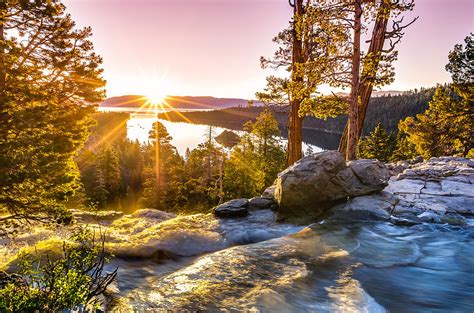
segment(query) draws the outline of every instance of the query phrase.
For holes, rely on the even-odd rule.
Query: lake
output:
[[[187,148],[191,150],[195,149],[199,144],[204,142],[209,131],[209,125],[173,122],[157,118],[157,114],[171,111],[171,109],[161,109],[156,110],[146,109],[141,109],[133,107],[99,107],[98,112],[124,112],[130,114],[130,118],[127,124],[127,138],[133,141],[137,140],[142,143],[148,142],[148,136],[149,132],[152,128],[153,123],[158,120],[165,126],[172,139],[171,143],[176,147],[180,155],[184,155]],[[306,151],[310,145],[315,153],[324,150],[312,143],[303,142],[303,151]],[[212,126],[213,135],[216,136],[227,128]],[[177,108],[181,111],[210,111],[213,109],[181,109]],[[286,144],[287,138],[281,137],[282,144]],[[237,133],[242,133],[242,131],[231,130]]]

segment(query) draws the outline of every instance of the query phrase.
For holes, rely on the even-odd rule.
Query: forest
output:
[[[276,120],[268,109],[259,114],[254,122],[246,122],[244,126],[245,134],[230,146],[220,145],[214,140],[217,135],[209,126],[209,131],[202,136],[206,138],[196,149],[186,151],[185,155],[179,155],[176,149],[171,143],[171,138],[163,124],[157,121],[149,135],[149,143],[143,144],[126,139],[126,120],[130,116],[126,113],[97,113],[93,115],[96,123],[88,140],[76,159],[81,177],[81,187],[74,200],[87,208],[100,209],[107,208],[132,212],[138,208],[154,208],[172,212],[185,213],[208,212],[217,204],[241,196],[250,198],[261,193],[284,167],[285,161],[284,148],[276,141],[280,133]],[[103,138],[110,128],[117,130],[104,142]],[[155,171],[157,162],[155,152],[159,150],[159,175]],[[159,141],[155,139],[159,132]]]
[[[263,89],[254,94],[260,106],[236,107],[213,111],[181,112],[172,109],[165,117],[172,122],[188,121],[209,126],[202,143],[180,155],[167,129],[157,116],[145,142],[129,140],[127,132],[128,113],[100,113],[97,106],[106,98],[105,61],[94,49],[92,27],[79,27],[60,0],[7,0],[0,3],[0,250],[0,312],[49,312],[100,308],[111,289],[119,289],[120,269],[114,253],[128,249],[108,250],[124,238],[149,228],[160,241],[161,233],[200,251],[194,255],[163,249],[146,254],[157,267],[164,258],[171,260],[213,252],[213,243],[221,249],[255,242],[289,234],[301,225],[278,224],[270,211],[256,214],[262,220],[267,213],[272,217],[259,225],[254,237],[246,233],[234,241],[215,238],[218,231],[228,234],[241,224],[216,220],[216,208],[230,200],[256,199],[283,174],[314,155],[313,150],[303,151],[304,130],[317,130],[337,136],[333,150],[338,150],[345,165],[360,159],[370,159],[374,162],[408,164],[414,160],[445,156],[474,158],[474,65],[474,36],[471,32],[447,54],[446,70],[451,77],[451,82],[389,96],[372,97],[372,90],[390,85],[394,81],[397,46],[416,20],[403,19],[404,14],[413,10],[415,2],[406,0],[350,1],[288,1],[292,14],[287,27],[279,32],[272,42],[278,46],[274,55],[259,60],[263,69],[286,69],[284,77],[269,76]],[[286,263],[264,260],[264,265],[277,267],[272,273],[295,274],[300,262],[293,258]],[[102,215],[124,216],[122,228],[109,221],[103,224],[85,223],[77,217]],[[183,226],[170,223],[160,228],[166,219],[184,221],[183,225],[205,225],[191,236],[183,235]],[[55,245],[33,246],[40,228]],[[346,94],[321,94],[318,88],[322,85],[345,89]],[[142,224],[129,221],[136,212],[153,217]],[[217,269],[223,257],[218,255],[192,265],[197,266],[211,260]],[[243,131],[217,134],[213,126]],[[274,278],[262,269],[251,277]],[[236,270],[244,275],[260,261]],[[120,261],[143,261],[138,253]],[[224,252],[244,254],[247,247]],[[132,249],[150,237],[139,237]],[[211,283],[198,287],[204,295]],[[156,109],[158,104],[147,100],[144,104]],[[236,291],[253,284],[240,282]],[[156,290],[165,290],[169,284],[165,282]],[[251,255],[274,255],[257,251]],[[225,279],[219,283],[232,283],[235,279]],[[348,200],[349,193],[335,200]],[[281,259],[294,252],[283,251]],[[341,250],[327,255],[342,255]]]
[[[365,123],[361,134],[366,135],[373,131],[378,123],[383,124],[387,131],[397,133],[398,131],[398,121],[404,119],[409,116],[414,116],[423,112],[428,108],[428,104],[433,97],[435,88],[420,88],[420,90],[407,91],[397,95],[380,96],[371,98],[369,104]],[[253,120],[265,107],[253,106],[251,107],[239,107],[210,111],[177,112],[161,113],[158,117],[176,122],[185,122],[190,121],[193,123],[217,126],[233,129],[241,130],[244,123],[249,120]],[[347,121],[347,116],[343,115],[333,118],[321,119],[308,115],[303,121],[303,128],[308,129],[312,129],[341,134]],[[286,129],[288,122],[288,114],[289,108],[285,106],[270,106],[281,129]]]

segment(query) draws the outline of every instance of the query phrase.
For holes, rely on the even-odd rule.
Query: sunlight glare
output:
[[[145,95],[150,103],[154,105],[161,105],[164,103],[167,96],[159,87],[155,87],[157,88],[151,89],[145,94]]]

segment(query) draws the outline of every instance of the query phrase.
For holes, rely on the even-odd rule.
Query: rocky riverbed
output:
[[[75,211],[76,223],[107,232],[106,250],[114,255],[108,269],[119,267],[117,282],[110,288],[104,308],[143,311],[151,309],[252,311],[273,312],[384,312],[388,311],[433,312],[472,312],[474,295],[474,160],[458,158],[439,158],[414,164],[404,163],[386,165],[376,161],[363,160],[345,163],[337,152],[324,152],[303,159],[292,167],[281,173],[275,184],[260,197],[235,200],[215,208],[214,213],[181,216],[154,210],[140,210],[130,215],[114,212],[91,213]],[[35,244],[39,253],[55,254],[70,232],[70,227],[40,226],[11,238],[3,238],[0,247],[2,269],[15,269],[15,255],[20,251],[32,251]]]

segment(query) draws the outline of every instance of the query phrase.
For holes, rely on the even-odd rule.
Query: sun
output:
[[[151,104],[157,105],[156,104],[160,105],[164,104],[165,101],[167,96],[163,91],[157,88],[152,88],[154,89],[150,89],[145,95],[145,96]]]

